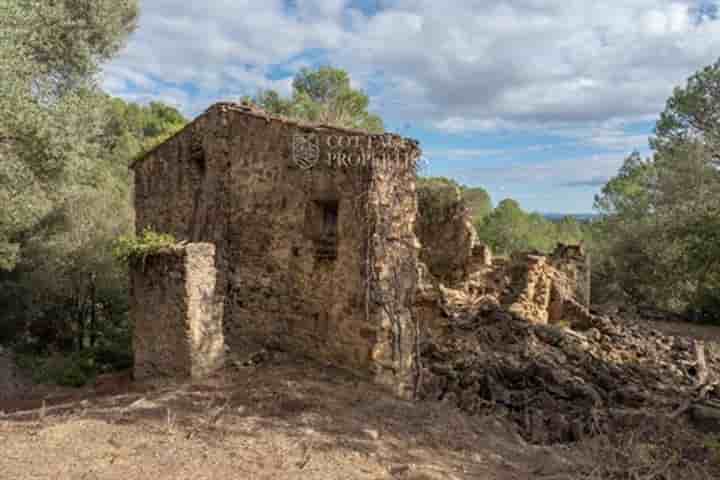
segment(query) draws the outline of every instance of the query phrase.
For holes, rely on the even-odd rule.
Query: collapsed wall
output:
[[[590,256],[585,250],[582,244],[576,245],[570,245],[559,243],[550,256],[550,262],[554,267],[562,272],[567,276],[574,291],[574,295],[577,300],[585,306],[589,308],[591,303],[591,291],[590,287],[591,283]]]
[[[704,352],[702,343],[671,336],[625,321],[594,315],[585,305],[587,292],[582,275],[587,273],[585,260],[578,255],[566,256],[567,249],[582,252],[578,247],[560,245],[553,254],[517,253],[508,259],[494,258],[492,264],[471,272],[468,282],[455,288],[444,287],[421,266],[421,282],[413,311],[423,327],[421,342],[421,379],[419,398],[440,401],[457,407],[470,414],[500,414],[511,420],[526,439],[535,443],[573,442],[595,434],[615,432],[650,424],[661,417],[677,422],[685,412],[696,422],[701,418],[702,428],[718,428],[707,423],[719,417],[720,391],[715,386],[720,374],[720,357],[712,351]]]
[[[488,303],[479,308],[452,310],[441,332],[424,341],[421,356],[423,381],[419,394],[420,398],[445,402],[473,415],[492,414],[505,416],[515,424],[520,434],[529,441],[542,444],[578,441],[597,434],[617,433],[662,421],[679,422],[687,412],[693,420],[702,419],[698,427],[718,431],[720,392],[716,387],[720,371],[720,358],[712,351],[703,352],[701,343],[678,337],[668,336],[647,327],[586,313],[587,319],[583,324],[568,326],[532,324],[499,306]]]
[[[405,395],[414,387],[415,330],[410,316],[418,247],[413,231],[416,212],[414,163],[406,159],[420,154],[416,143],[392,135],[373,136],[357,131],[307,125],[270,116],[241,104],[217,104],[134,166],[136,182],[135,198],[138,232],[147,227],[174,235],[179,241],[212,243],[216,248],[215,267],[218,274],[218,292],[224,297],[223,336],[232,354],[242,354],[263,346],[281,348],[335,364],[385,384]],[[133,290],[136,302],[147,305],[149,298],[142,287]],[[136,326],[138,339],[144,336],[143,327]],[[149,274],[134,272],[137,277],[147,278]]]

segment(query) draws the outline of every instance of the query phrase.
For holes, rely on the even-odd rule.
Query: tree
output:
[[[656,124],[655,131],[655,137],[651,139],[651,144],[655,150],[659,152],[692,142],[699,142],[707,149],[707,153],[716,165],[720,165],[720,59],[713,64],[705,67],[690,77],[684,88],[676,87],[672,95],[668,100],[665,108]]]
[[[480,221],[488,215],[489,215],[492,210],[492,203],[491,198],[487,191],[481,187],[462,187],[462,194],[467,203],[472,215],[474,223]]]
[[[36,345],[40,350],[97,347],[108,342],[112,331],[127,338],[127,297],[125,268],[114,261],[110,247],[115,238],[132,230],[131,186],[127,167],[131,159],[187,123],[178,110],[160,103],[141,106],[110,98],[98,88],[96,81],[101,63],[117,52],[135,26],[138,3],[134,0],[61,0],[46,3],[33,0],[0,0],[0,103],[3,116],[0,120],[0,196],[0,315],[0,340]]]
[[[3,113],[0,125],[0,154],[2,161],[0,172],[0,198],[4,201],[0,224],[0,268],[13,268],[20,255],[20,237],[51,212],[52,206],[62,201],[68,187],[75,183],[91,184],[97,180],[98,170],[93,162],[100,152],[96,139],[102,128],[104,111],[98,104],[100,94],[95,84],[95,76],[101,62],[110,58],[123,44],[128,34],[134,29],[138,11],[136,0],[60,0],[52,2],[42,2],[35,0],[0,0],[0,79],[0,109]]]
[[[345,71],[328,66],[324,66],[315,70],[304,68],[293,79],[293,91],[291,99],[284,99],[274,90],[261,91],[254,99],[245,99],[254,102],[269,113],[291,117],[307,121],[358,129],[374,133],[382,133],[384,129],[381,117],[368,112],[369,98],[365,92],[351,87],[349,74]]]
[[[109,109],[107,122],[102,134],[102,140],[105,150],[114,157],[114,161],[124,169],[128,166],[129,162],[143,152],[148,150],[165,140],[187,124],[187,119],[175,108],[159,102],[152,102],[147,106],[126,102],[119,98],[113,98],[107,97],[106,101]]]
[[[16,339],[18,334],[26,333],[22,341],[31,343],[41,349],[56,348],[61,350],[108,346],[124,353],[122,358],[127,358],[129,346],[127,315],[128,296],[125,267],[114,260],[111,248],[115,239],[132,231],[131,189],[128,163],[148,145],[152,145],[187,122],[175,108],[158,103],[144,106],[101,95],[97,108],[104,108],[107,118],[97,139],[99,154],[94,163],[101,172],[93,184],[69,183],[64,186],[64,194],[51,204],[47,214],[31,227],[25,228],[19,241],[22,255],[11,272],[0,272],[0,323],[7,328],[0,330],[0,342]]]
[[[518,202],[512,199],[504,199],[498,205],[480,224],[477,228],[479,240],[491,247],[494,252],[503,253],[509,253],[513,251],[526,250],[529,246],[527,240],[527,232],[529,224],[529,220],[526,214],[522,210]]]
[[[603,218],[594,227],[596,237],[603,240],[594,242],[596,264],[593,270],[598,281],[594,291],[600,292],[609,286],[634,302],[691,314],[696,318],[720,320],[720,266],[715,260],[713,242],[720,237],[720,128],[720,63],[716,62],[692,75],[684,88],[677,87],[655,125],[655,136],[650,139],[653,155],[644,160],[636,153],[629,156],[616,176],[610,180],[596,199],[596,206]]]

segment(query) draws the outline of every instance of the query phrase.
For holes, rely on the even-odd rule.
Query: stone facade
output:
[[[222,366],[224,359],[224,346],[222,322],[224,301],[215,264],[215,246],[208,243],[194,243],[165,250],[135,263],[131,269],[131,311],[135,326],[133,339],[135,354],[134,376],[139,379],[164,375],[176,377],[202,378]]]
[[[259,346],[273,346],[326,361],[372,378],[405,396],[413,389],[416,330],[410,308],[415,287],[419,246],[413,232],[416,213],[414,158],[420,156],[416,142],[394,136],[372,136],[356,131],[308,125],[266,115],[241,104],[216,104],[172,138],[134,164],[136,225],[139,232],[148,227],[190,244],[204,243],[213,245],[214,305],[222,304],[210,321],[222,323],[222,336],[230,352],[241,354]],[[133,319],[135,323],[135,354],[140,360],[174,354],[151,347],[144,337],[170,325],[161,320],[184,315],[175,302],[159,295],[155,286],[169,281],[162,269],[152,266],[161,259],[151,259],[147,270],[133,269]],[[170,373],[187,368],[159,362]],[[181,343],[173,338],[168,349],[181,348]],[[184,362],[186,351],[176,358]],[[182,284],[171,287],[183,292]]]

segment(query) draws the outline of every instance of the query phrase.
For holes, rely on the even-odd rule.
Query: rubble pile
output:
[[[561,290],[537,271],[538,261],[529,265],[528,282],[542,288],[525,288],[520,296],[509,299],[502,292],[482,291],[474,294],[440,287],[425,289],[436,293],[444,318],[433,323],[434,330],[424,338],[421,357],[422,367],[420,398],[450,403],[471,414],[502,413],[517,425],[522,436],[533,443],[573,442],[590,435],[636,426],[658,415],[668,415],[675,418],[698,410],[706,414],[715,397],[720,398],[714,387],[720,367],[720,359],[712,350],[691,339],[664,335],[659,331],[617,319],[595,315],[573,298],[565,297],[555,301],[562,306],[561,315],[552,322],[553,296]],[[556,280],[562,280],[562,272],[543,265],[544,270]],[[517,308],[520,304],[535,308],[531,316]],[[562,321],[570,312],[571,322]],[[700,397],[704,406],[695,405]],[[716,414],[720,426],[720,408]],[[507,286],[508,282],[493,282]]]

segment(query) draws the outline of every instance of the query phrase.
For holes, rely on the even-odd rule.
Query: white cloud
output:
[[[563,144],[537,144],[535,145],[519,146],[488,148],[437,148],[424,150],[424,154],[431,159],[448,160],[450,161],[460,159],[483,160],[489,158],[498,158],[512,156],[534,152],[547,151],[562,145]]]
[[[273,66],[281,65],[293,70],[312,61],[303,54],[311,49],[324,59],[349,70],[355,82],[373,93],[372,106],[385,116],[450,132],[525,129],[552,129],[572,134],[572,128],[586,144],[618,149],[639,143],[640,137],[604,127],[607,123],[655,117],[674,87],[699,68],[714,61],[720,51],[720,21],[698,15],[700,4],[693,1],[621,0],[598,2],[575,0],[508,0],[491,3],[484,0],[389,0],[377,3],[383,8],[370,16],[352,7],[350,0],[296,0],[289,3],[282,0],[207,0],[203,2],[145,1],[140,26],[123,55],[106,68],[105,86],[114,93],[140,97],[172,93],[189,115],[203,110],[211,99],[256,92],[260,88],[277,88],[289,92],[289,78],[269,80]],[[173,89],[187,90],[185,99]]]
[[[474,168],[456,172],[457,176],[469,183],[480,183],[493,186],[502,185],[506,186],[531,184],[539,186],[552,187],[594,187],[601,186],[616,174],[624,159],[623,155],[609,154],[596,154],[568,159],[555,160],[538,163],[530,163],[514,162],[498,165]]]

